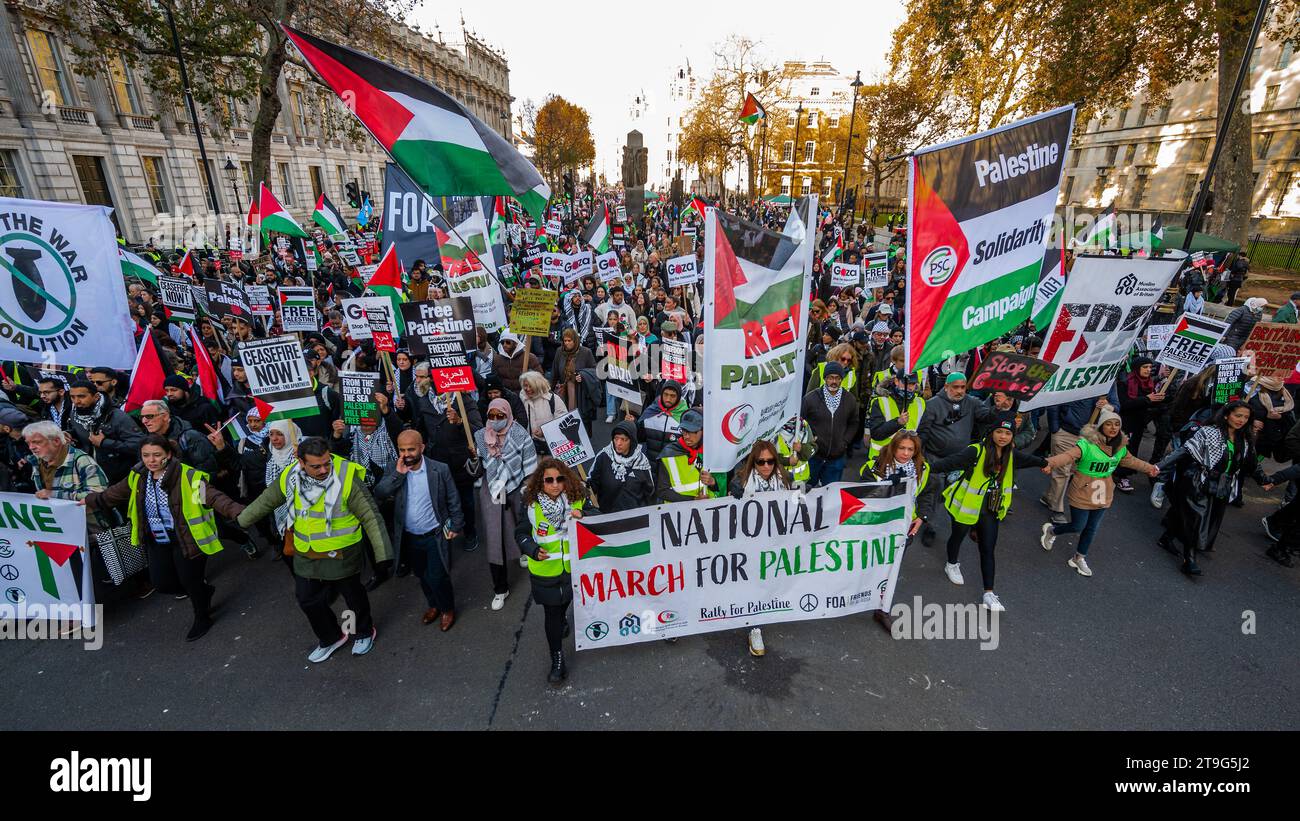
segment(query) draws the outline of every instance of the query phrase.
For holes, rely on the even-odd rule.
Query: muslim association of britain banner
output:
[[[1182,255],[1176,258],[1143,259],[1102,256],[1079,256],[1076,260],[1064,287],[1056,313],[1045,334],[1041,358],[1059,368],[1035,396],[1021,405],[1022,411],[1101,396],[1107,393],[1137,336],[1158,299],[1168,286],[1183,261]]]
[[[86,531],[85,508],[72,501],[55,499],[41,500],[30,494],[0,493],[0,589],[4,590],[0,604],[0,620],[36,618],[35,612],[48,611],[50,619],[56,616],[55,608],[77,607],[78,618],[89,625],[94,623],[94,605],[93,584],[85,547]]]
[[[1033,309],[1044,250],[1049,234],[1074,118],[1074,106],[1066,106],[1008,126],[916,152],[909,160],[908,194],[906,367],[910,371],[939,362],[1006,333],[1028,318]]]
[[[788,421],[798,416],[803,393],[801,379],[813,249],[811,215],[816,215],[816,200],[812,196],[803,235],[796,239],[712,208],[705,220],[704,286],[706,297],[704,322],[705,346],[705,466],[712,471],[728,471],[748,454],[755,440],[771,440]]]
[[[51,365],[105,366],[129,371],[134,365],[136,347],[110,208],[0,197],[0,360]]]
[[[912,482],[860,484],[837,483],[802,494],[766,491],[744,499],[715,499],[642,508],[569,522],[576,648],[582,650],[781,622],[827,618],[890,608],[912,516]]]

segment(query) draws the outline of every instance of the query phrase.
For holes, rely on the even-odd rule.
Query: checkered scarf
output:
[[[832,394],[827,387],[823,387],[823,395],[825,403],[831,415],[834,415],[841,403],[843,395],[843,389]]]
[[[166,490],[161,486],[161,481],[155,478],[153,474],[147,472],[145,478],[145,512],[153,533],[160,533],[174,528],[174,522],[169,509]]]

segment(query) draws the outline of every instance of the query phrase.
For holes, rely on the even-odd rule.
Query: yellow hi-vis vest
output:
[[[808,451],[804,447],[799,455],[799,460],[794,466],[789,468],[793,480],[806,482],[811,478],[810,461],[805,455]],[[792,445],[787,442],[785,436],[779,432],[776,437],[776,446],[779,455],[787,461],[792,454]],[[800,423],[801,431],[809,425],[802,419]],[[811,440],[810,436],[798,441]]]
[[[660,461],[664,464],[672,490],[681,495],[689,497],[697,497],[703,487],[706,491],[704,498],[716,498],[723,494],[724,481],[715,476],[716,484],[714,488],[705,488],[701,480],[701,473],[694,465],[692,460],[687,456],[683,454],[675,456],[661,457]]]
[[[542,561],[527,556],[528,568],[532,575],[542,577],[552,577],[571,572],[571,555],[566,531],[557,531],[546,517],[540,502],[534,501],[527,511],[533,538],[540,548],[548,552],[548,558]],[[586,500],[580,500],[571,507],[575,510],[582,510]]]
[[[895,420],[901,412],[899,402],[893,395],[875,396],[872,401],[880,404],[882,417],[887,421]],[[917,393],[910,402],[907,409],[909,426],[913,431],[917,428],[925,409],[925,399]],[[878,454],[892,439],[892,435],[876,439],[871,439],[869,452],[868,463],[873,462]]]
[[[959,481],[947,487],[943,492],[945,508],[958,524],[973,525],[979,518],[986,493],[993,477],[986,476],[984,472],[985,445],[971,445],[977,450],[975,465],[968,473],[964,473]],[[1013,451],[1008,446],[1007,453],[1007,481],[1001,489],[1001,496],[998,507],[997,518],[1002,521],[1011,506],[1012,494]]]
[[[219,539],[215,517],[213,510],[201,501],[206,498],[206,484],[209,474],[181,464],[181,512],[192,538],[203,553],[210,555],[220,552],[223,548]],[[142,501],[139,487],[140,475],[134,470],[127,475],[130,494],[128,505],[128,515],[131,525],[131,544],[136,545],[141,544],[139,528]]]
[[[841,388],[845,390],[851,390],[856,385],[857,379],[856,369],[846,367],[846,371],[842,379]],[[824,374],[827,362],[823,361],[817,365],[816,370],[817,375],[813,389],[817,389],[825,384]]]
[[[290,472],[297,469],[298,465],[290,465],[280,475],[279,486],[293,512],[294,548],[301,553],[332,553],[356,543],[362,539],[361,522],[346,506],[355,479],[364,480],[366,472],[364,467],[333,454],[331,469],[343,486],[333,509],[325,510],[325,493],[312,505],[304,509],[300,504],[300,491],[295,487],[293,497],[289,498],[287,483]]]
[[[914,497],[918,498],[928,485],[931,470],[928,462],[923,461],[923,465],[921,473],[916,483]],[[859,477],[865,481],[881,481],[874,471],[872,462],[867,462],[859,469]]]

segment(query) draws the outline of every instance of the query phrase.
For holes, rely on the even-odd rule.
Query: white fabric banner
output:
[[[0,197],[0,325],[0,359],[51,366],[104,366],[127,370],[133,367],[137,350],[110,208]]]
[[[89,626],[94,624],[94,598],[91,565],[86,552],[86,527],[85,508],[73,501],[57,499],[41,500],[30,494],[0,493],[0,591],[0,620],[36,618],[31,608],[48,608],[58,606],[80,606],[81,621]],[[72,561],[75,554],[80,554],[81,561]]]

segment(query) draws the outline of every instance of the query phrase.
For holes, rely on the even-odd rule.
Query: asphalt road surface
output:
[[[1035,470],[1025,470],[998,546],[998,592],[1004,603],[996,649],[982,649],[976,640],[895,640],[865,615],[763,627],[768,653],[758,660],[748,655],[744,630],[569,654],[571,676],[563,688],[550,688],[541,608],[531,603],[526,569],[511,567],[511,594],[502,612],[488,609],[492,594],[483,551],[452,555],[459,620],[448,634],[419,622],[425,603],[415,578],[393,579],[371,594],[379,634],[371,654],[353,658],[345,647],[320,666],[305,661],[315,641],[295,602],[288,572],[268,555],[254,562],[230,548],[209,563],[209,580],[216,585],[217,624],[199,643],[182,641],[191,619],[189,603],[160,594],[107,607],[103,649],[89,653],[73,641],[0,641],[0,662],[7,685],[0,693],[0,725],[10,729],[726,729],[1290,729],[1300,726],[1300,568],[1286,570],[1267,559],[1259,518],[1280,501],[1249,483],[1245,509],[1229,509],[1216,552],[1202,560],[1203,577],[1191,580],[1178,573],[1178,560],[1158,547],[1159,514],[1148,505],[1145,479],[1108,512],[1089,557],[1095,576],[1083,579],[1066,565],[1075,537],[1063,536],[1049,554],[1037,542],[1046,513],[1036,502],[1047,478]],[[980,589],[977,547],[967,540],[961,557],[967,585],[955,588],[942,573],[947,523],[940,514],[940,541],[930,549],[917,542],[906,551],[895,602],[977,602]],[[599,424],[595,441],[608,442],[608,427]],[[1243,634],[1243,625],[1253,613],[1254,634]]]

